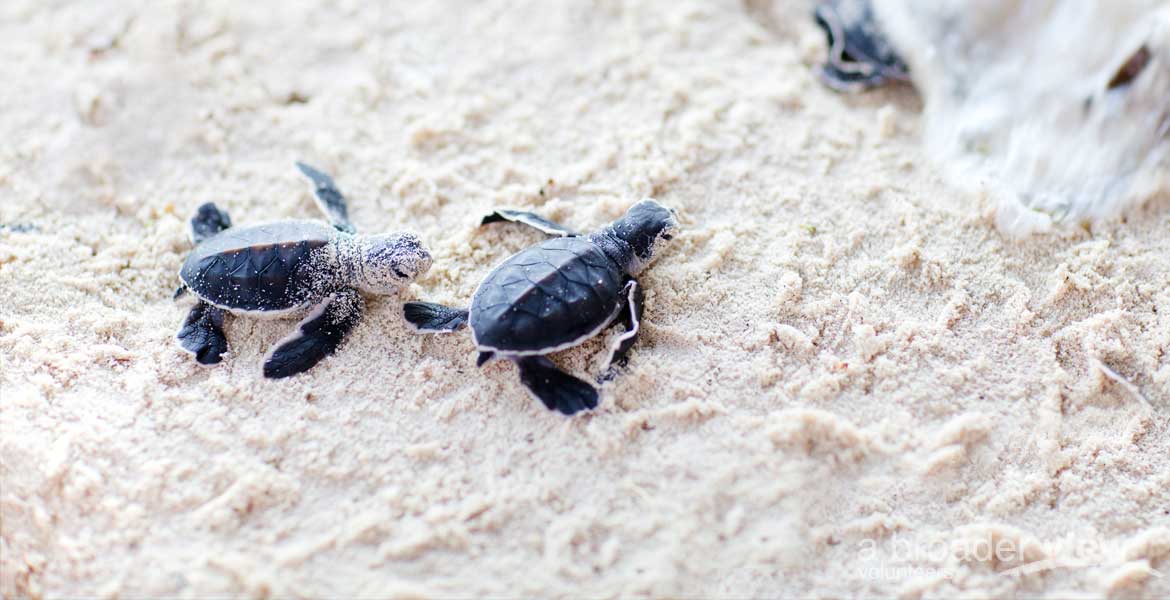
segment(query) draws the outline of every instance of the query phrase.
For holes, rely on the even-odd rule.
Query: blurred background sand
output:
[[[920,148],[920,102],[909,87],[846,98],[822,88],[812,71],[825,49],[805,2],[706,0],[340,3],[112,1],[94,4],[9,0],[0,7],[0,128],[0,457],[0,594],[13,596],[617,596],[1126,596],[1170,596],[1170,559],[1170,199],[1158,198],[1124,220],[1013,241],[996,232],[990,199],[948,187]],[[480,216],[497,205],[528,208],[578,229],[599,227],[645,195],[681,210],[685,231],[646,275],[646,324],[626,373],[605,387],[601,409],[570,421],[532,402],[505,361],[476,370],[470,336],[420,337],[407,332],[398,308],[404,297],[463,303],[492,266],[540,236],[519,226],[476,227]],[[295,322],[229,320],[230,356],[217,368],[199,368],[172,340],[186,309],[170,300],[187,243],[186,219],[198,204],[213,199],[239,223],[317,215],[294,158],[334,174],[362,231],[413,229],[430,244],[437,265],[402,298],[380,298],[340,352],[304,376],[274,383],[260,378],[261,357]],[[579,375],[599,373],[607,337],[555,357]],[[1004,543],[1022,549],[1015,560],[985,554],[979,547]],[[1046,565],[1027,575],[1004,574],[1027,563]]]

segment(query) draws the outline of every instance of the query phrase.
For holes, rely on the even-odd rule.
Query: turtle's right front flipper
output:
[[[615,323],[620,322],[624,324],[626,331],[615,340],[611,348],[606,370],[600,378],[599,382],[611,380],[617,375],[619,367],[624,367],[628,361],[628,352],[636,341],[640,330],[644,306],[644,295],[636,280],[630,278],[623,290],[623,296],[624,304]]]
[[[507,209],[499,209],[483,218],[481,225],[505,221],[523,223],[544,233],[555,236],[566,237],[578,236],[577,233],[559,224],[546,219],[530,212]]]
[[[337,350],[346,336],[360,320],[364,307],[364,302],[356,290],[348,289],[333,293],[315,307],[311,313],[301,321],[296,330],[273,347],[264,363],[263,369],[265,377],[274,379],[288,377],[306,371]]]
[[[433,303],[421,302],[410,302],[403,304],[404,318],[420,333],[446,333],[456,331],[467,324],[469,313],[467,309],[457,309]]]
[[[591,384],[562,371],[550,360],[543,356],[530,356],[516,359],[522,384],[550,410],[556,410],[566,415],[572,415],[581,411],[595,408],[598,403],[598,392]]]
[[[197,244],[205,239],[231,227],[231,220],[228,214],[220,209],[212,202],[207,202],[199,207],[190,221],[190,236],[193,243]]]
[[[222,359],[222,355],[227,351],[227,341],[222,329],[224,316],[224,311],[205,302],[199,301],[190,311],[176,337],[184,349],[194,354],[197,362],[206,365],[218,364]]]

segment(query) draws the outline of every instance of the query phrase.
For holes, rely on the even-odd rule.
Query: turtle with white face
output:
[[[429,269],[432,259],[416,235],[405,233],[358,235],[349,220],[346,202],[329,175],[299,162],[295,166],[312,181],[317,203],[330,221],[286,220],[248,227],[232,227],[229,216],[212,203],[201,205],[191,220],[191,235],[194,246],[179,271],[182,284],[175,294],[176,299],[189,290],[197,299],[176,337],[201,365],[219,364],[228,347],[223,327],[225,313],[264,318],[289,316],[308,312],[294,332],[274,345],[264,362],[263,372],[267,378],[281,378],[304,372],[335,351],[349,331],[359,322],[365,304],[360,294],[392,295]]]
[[[820,70],[821,80],[836,91],[851,92],[863,91],[894,81],[909,81],[909,71],[903,59],[898,55],[882,30],[873,10],[872,0],[821,0],[815,8],[814,17],[817,23],[826,33],[828,44],[828,58]]]
[[[679,226],[675,212],[648,198],[636,204],[621,218],[596,233],[580,235],[532,213],[500,209],[482,220],[484,224],[501,221],[520,222],[557,237],[538,243],[506,259],[483,280],[472,297],[470,309],[458,309],[431,303],[413,302],[404,304],[405,319],[421,333],[454,332],[469,323],[478,352],[478,367],[495,357],[511,359],[517,364],[522,385],[548,408],[569,415],[598,406],[598,391],[592,384],[562,371],[545,355],[581,344],[617,322],[623,323],[626,331],[615,341],[608,364],[624,364],[625,356],[639,333],[643,295],[635,277],[651,263],[664,242],[670,240]]]

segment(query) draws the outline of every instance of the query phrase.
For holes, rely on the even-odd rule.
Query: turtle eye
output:
[[[668,241],[673,239],[673,235],[669,234],[663,234],[662,237],[663,239],[668,240]]]
[[[390,267],[393,271],[399,278],[403,279],[407,279],[409,277],[397,268],[395,267]]]

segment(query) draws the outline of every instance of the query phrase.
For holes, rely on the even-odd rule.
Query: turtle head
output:
[[[358,276],[357,286],[367,293],[376,294],[388,294],[396,292],[427,271],[432,263],[432,258],[417,236],[409,233],[392,233],[380,235],[361,236],[358,242],[360,266],[357,270]]]
[[[636,275],[648,266],[655,258],[655,254],[665,242],[671,240],[677,231],[679,226],[676,211],[666,207],[651,199],[644,199],[633,206],[624,215],[609,226],[608,233],[628,245],[631,254],[625,269],[632,275]]]

